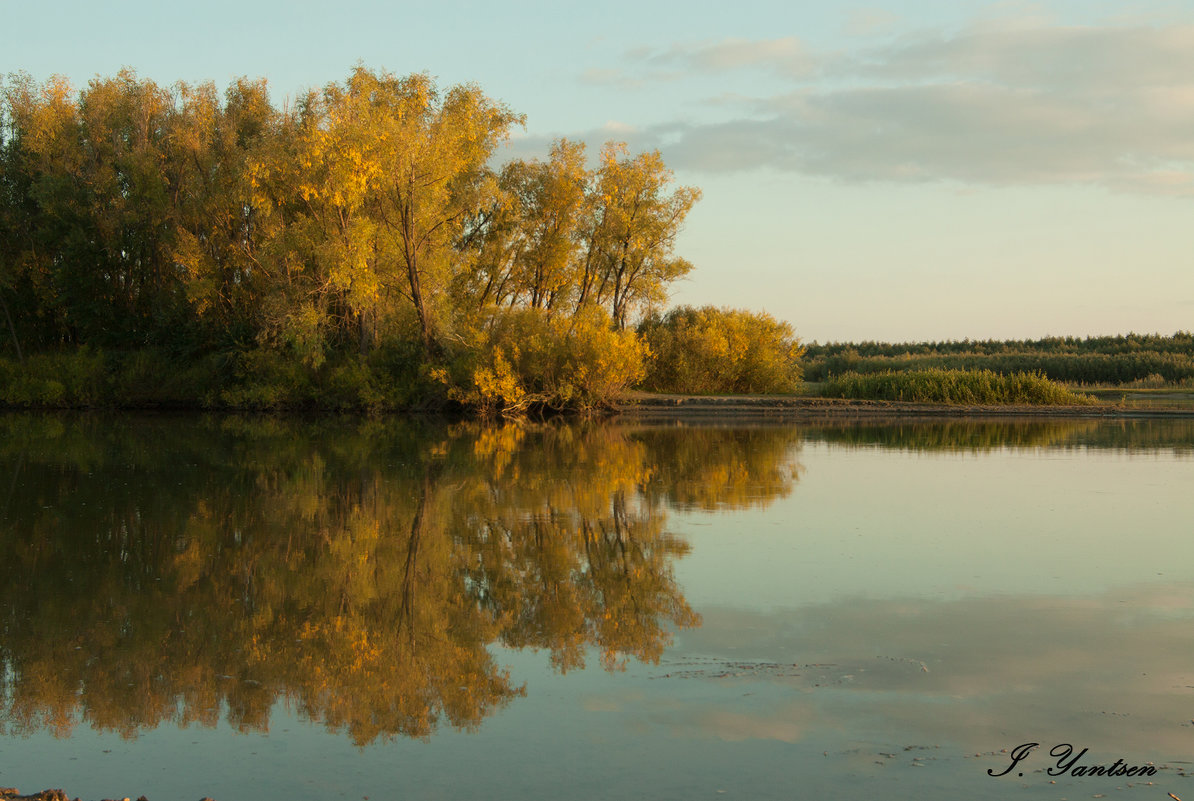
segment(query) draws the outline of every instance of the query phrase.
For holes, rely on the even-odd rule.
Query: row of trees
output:
[[[1112,355],[1155,352],[1188,355],[1194,351],[1194,333],[1180,331],[1170,336],[1155,334],[1136,334],[1096,336],[1083,338],[1070,336],[1022,340],[968,340],[909,343],[891,343],[871,341],[854,342],[812,343],[805,346],[809,359],[838,356],[873,357],[893,357],[927,355],[986,355],[1031,353],[1054,355],[1081,354],[1099,354]]]
[[[158,348],[186,356],[265,349],[315,368],[396,345],[422,362],[487,350],[489,330],[513,308],[541,321],[597,315],[616,332],[665,299],[668,285],[693,267],[673,253],[676,236],[700,192],[676,185],[657,152],[631,155],[623,144],[608,143],[590,168],[583,144],[559,140],[546,160],[514,160],[495,168],[496,150],[523,118],[470,84],[441,91],[427,75],[400,77],[359,67],[342,83],[333,83],[280,109],[271,103],[265,81],[238,80],[221,96],[212,84],[164,87],[129,72],[93,81],[77,95],[60,77],[41,83],[19,74],[5,82],[0,107],[0,311],[5,329],[1,350],[16,358],[81,345],[113,349]],[[475,367],[493,364],[489,353]]]
[[[1037,351],[908,353],[892,356],[863,356],[849,349],[828,355],[819,355],[806,360],[804,377],[814,381],[823,381],[848,373],[872,374],[876,373],[939,370],[991,371],[1005,375],[1017,373],[1039,373],[1054,381],[1087,384],[1105,383],[1123,384],[1154,379],[1159,382],[1182,382],[1194,379],[1194,345],[1184,352],[1173,350],[1142,350],[1126,352],[1059,352]]]

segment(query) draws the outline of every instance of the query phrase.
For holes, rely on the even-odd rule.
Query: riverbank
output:
[[[48,789],[29,795],[23,795],[15,788],[0,788],[0,801],[72,801],[68,795],[61,789]],[[128,797],[120,799],[102,799],[102,801],[129,801]],[[140,796],[136,801],[149,801],[145,796]],[[206,797],[200,801],[214,801]],[[78,797],[72,800],[81,801]]]
[[[788,422],[799,422],[841,419],[927,419],[953,417],[977,417],[1154,418],[1194,418],[1194,404],[1186,408],[1134,407],[1126,404],[1108,403],[1069,406],[1043,405],[957,405],[829,398],[809,396],[702,396],[657,394],[634,392],[624,394],[612,407],[618,417],[644,422],[706,422],[722,420],[770,420]]]

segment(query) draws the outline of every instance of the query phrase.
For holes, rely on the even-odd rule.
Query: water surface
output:
[[[0,416],[1,785],[29,791],[55,786],[84,797],[215,798],[790,798],[794,797],[1073,798],[1121,792],[1155,799],[1192,792],[1185,769],[1194,752],[1194,538],[1194,425],[1180,421],[943,422],[896,425],[651,427],[589,424],[490,427],[393,421],[103,417]],[[1048,776],[1048,750],[1063,742],[1089,750],[1082,764],[1157,765],[1153,777]],[[1007,750],[1031,741],[1043,744],[1006,776]]]

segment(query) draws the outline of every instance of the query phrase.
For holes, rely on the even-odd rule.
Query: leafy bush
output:
[[[111,395],[110,402],[120,406],[143,407],[188,407],[200,404],[207,406],[215,405],[220,392],[230,378],[230,358],[219,354],[194,358],[181,362],[166,351],[158,349],[147,349],[109,356],[108,379]]]
[[[235,370],[236,380],[234,385],[221,392],[219,399],[223,405],[243,409],[269,409],[304,405],[312,396],[311,378],[312,372],[308,365],[287,354],[266,348],[259,348],[241,355],[237,362]]]
[[[542,309],[493,310],[471,334],[472,341],[450,366],[436,370],[435,376],[446,385],[450,397],[485,414],[519,415],[535,408],[560,409],[592,409],[606,404],[643,376],[645,348],[632,331],[614,331],[608,312],[591,306],[571,317],[551,316]]]
[[[106,396],[106,375],[103,353],[83,347],[71,352],[36,354],[21,363],[6,360],[0,361],[0,404],[23,407],[70,407],[94,405],[103,402]]]
[[[891,371],[864,374],[849,373],[830,379],[823,388],[822,394],[829,397],[954,404],[1005,404],[1070,405],[1089,404],[1095,401],[1088,396],[1074,393],[1038,374],[1022,373],[1003,375],[990,371],[926,370],[897,372]]]
[[[663,317],[653,316],[639,325],[639,332],[652,354],[648,373],[641,388],[652,391],[701,394],[793,393],[799,389],[801,382],[801,348],[789,324],[776,320],[768,314],[712,307],[696,308],[685,306],[673,310]]]

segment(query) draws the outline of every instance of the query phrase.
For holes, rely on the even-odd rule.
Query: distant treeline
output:
[[[1178,332],[1171,336],[1135,334],[1081,338],[1071,337],[1052,337],[1034,340],[932,342],[901,344],[871,342],[851,343],[810,344],[805,347],[804,375],[807,380],[821,381],[849,372],[866,374],[888,371],[961,370],[988,370],[1005,375],[1016,373],[1039,373],[1052,380],[1087,384],[1106,383],[1119,384],[1158,378],[1171,382],[1194,379],[1194,333]]]

